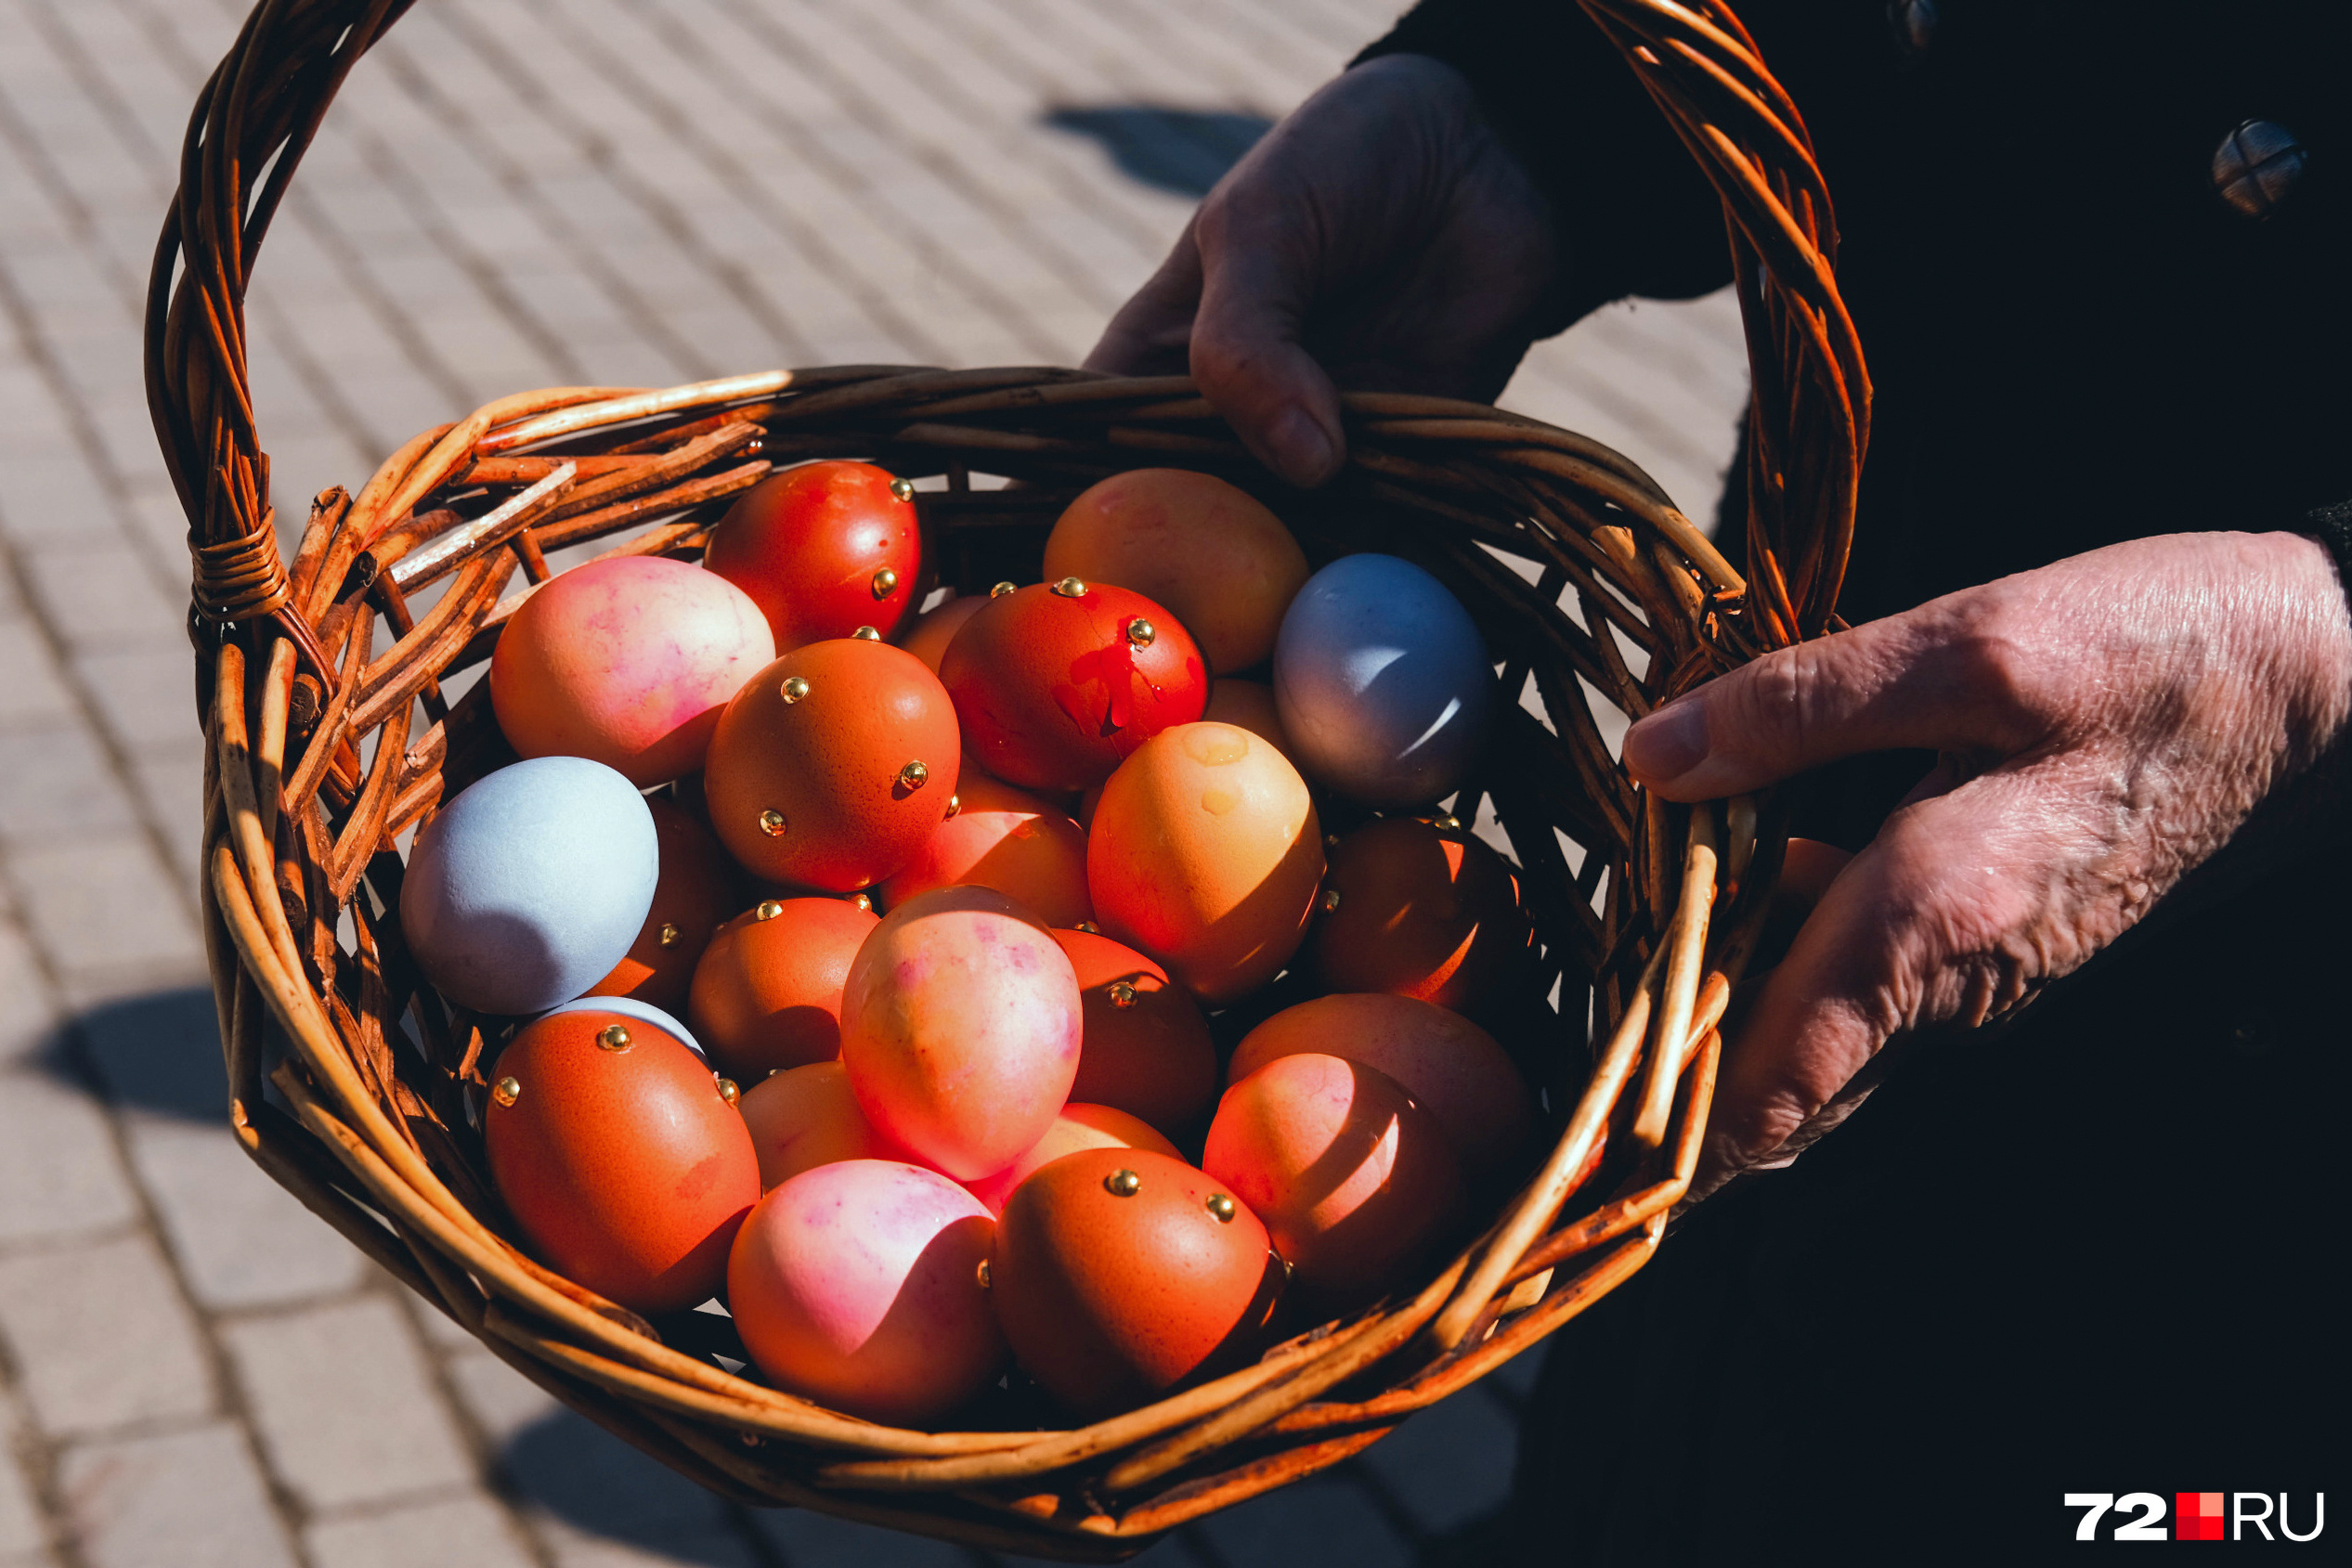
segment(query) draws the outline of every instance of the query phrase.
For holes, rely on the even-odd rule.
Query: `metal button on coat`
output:
[[[2243,216],[2257,218],[2267,215],[2287,197],[2304,174],[2308,154],[2296,136],[2284,126],[2264,120],[2247,120],[2228,134],[2215,152],[2212,164],[2212,179],[2221,199]]]
[[[1906,53],[1915,57],[1925,53],[1931,42],[1940,19],[1935,0],[1890,0],[1887,9],[1889,26],[1898,45]]]

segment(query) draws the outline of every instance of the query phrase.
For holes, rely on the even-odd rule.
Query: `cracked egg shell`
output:
[[[957,790],[960,747],[955,710],[939,680],[913,655],[884,643],[848,638],[809,643],[776,659],[747,682],[721,717],[704,773],[704,791],[713,827],[730,853],[758,877],[839,893],[867,888],[898,871],[927,841]]]

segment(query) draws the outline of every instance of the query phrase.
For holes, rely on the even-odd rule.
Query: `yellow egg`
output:
[[[1305,935],[1325,865],[1319,822],[1308,790],[1296,770],[1268,743],[1236,726],[1202,721],[1172,728],[1147,742],[1111,776],[1094,814],[1088,840],[1088,880],[1097,917],[1105,933],[1158,959],[1178,981],[1211,1004],[1233,1000],[1276,976],[1293,955]]]

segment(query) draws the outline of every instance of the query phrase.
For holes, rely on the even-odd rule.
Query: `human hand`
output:
[[[1723,1062],[1693,1199],[1749,1167],[1785,1161],[1858,1106],[1873,1056],[1895,1035],[1935,1024],[1975,1026],[2013,1009],[2114,940],[2338,739],[2352,710],[2352,620],[2333,565],[2319,544],[2293,534],[2164,536],[2110,547],[1934,601],[1913,611],[1763,656],[1645,718],[1628,732],[1623,756],[1633,776],[1670,799],[1694,802],[1745,792],[1865,751],[1934,748],[1940,763],[1835,879],[1759,992]]]
[[[1299,486],[1320,485],[1337,472],[1345,452],[1335,384],[1491,401],[1502,389],[1534,337],[1564,324],[1541,318],[1562,261],[1551,205],[1485,119],[1464,77],[1430,57],[1396,55],[1365,61],[1323,86],[1270,132],[1210,191],[1159,272],[1118,312],[1086,362],[1089,368],[1137,375],[1191,372],[1204,395],[1265,463]]]

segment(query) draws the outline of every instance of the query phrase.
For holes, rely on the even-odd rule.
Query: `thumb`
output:
[[[1344,461],[1345,447],[1337,392],[1329,374],[1302,345],[1303,326],[1317,288],[1310,227],[1293,215],[1235,212],[1236,201],[1202,228],[1200,305],[1191,330],[1190,367],[1198,387],[1262,462],[1293,485],[1310,488],[1330,480]]]

